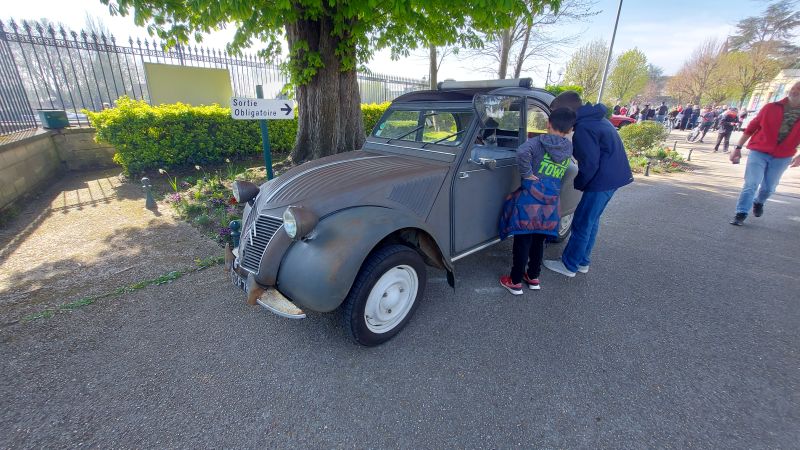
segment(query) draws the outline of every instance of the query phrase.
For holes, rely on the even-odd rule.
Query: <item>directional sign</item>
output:
[[[231,100],[231,115],[233,119],[242,120],[267,120],[294,119],[294,111],[295,105],[293,100],[284,100],[253,98],[233,97]]]

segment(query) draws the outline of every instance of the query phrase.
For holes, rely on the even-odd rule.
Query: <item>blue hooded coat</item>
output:
[[[584,105],[578,109],[572,142],[574,150],[574,155],[578,162],[579,172],[574,181],[574,187],[581,191],[606,191],[619,188],[632,182],[633,178],[626,152],[618,132],[615,128],[605,117],[607,109],[603,104],[598,103],[594,105]]]
[[[559,197],[562,179],[569,165],[572,152],[572,144],[568,139],[555,135],[549,134],[538,136],[523,143],[517,150],[517,163],[522,177],[533,175],[539,180],[521,179],[521,187],[507,196],[500,219],[499,230],[500,236],[503,240],[510,235],[535,233],[556,236],[560,220],[559,207]]]

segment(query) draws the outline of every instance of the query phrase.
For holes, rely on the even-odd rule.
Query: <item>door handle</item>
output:
[[[460,179],[464,179],[469,177],[469,174],[466,172],[459,172],[458,174],[458,178]]]

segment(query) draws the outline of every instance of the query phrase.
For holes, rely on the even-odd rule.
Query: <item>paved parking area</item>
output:
[[[545,272],[542,290],[514,298],[497,285],[497,277],[508,268],[511,247],[507,242],[457,262],[457,288],[451,289],[440,272],[431,273],[426,296],[408,327],[392,342],[377,348],[361,348],[349,342],[334,315],[312,315],[304,321],[289,321],[247,304],[221,271],[212,269],[47,320],[15,325],[0,343],[0,447],[364,447],[442,448],[447,447],[794,448],[800,440],[800,306],[797,301],[800,222],[800,169],[791,169],[763,216],[740,228],[729,225],[744,166],[727,165],[723,158],[700,149],[692,155],[699,168],[692,174],[644,178],[619,192],[606,212],[590,273],[569,279]],[[560,245],[546,249],[548,257],[559,254]]]

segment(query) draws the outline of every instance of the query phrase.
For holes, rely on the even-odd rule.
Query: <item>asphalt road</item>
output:
[[[767,207],[765,216],[737,229],[729,224],[742,167],[726,167],[719,156],[695,153],[694,159],[706,165],[698,173],[671,177],[638,177],[636,183],[619,191],[605,214],[590,273],[569,279],[545,272],[541,291],[514,298],[497,285],[497,277],[509,268],[510,245],[505,243],[457,262],[457,289],[449,288],[442,273],[431,272],[425,299],[407,328],[389,344],[365,349],[349,342],[334,315],[313,315],[304,321],[289,321],[246,303],[220,270],[205,271],[57,317],[24,325],[0,344],[0,447],[303,447],[506,448],[510,447],[623,448],[797,448],[800,437],[800,308],[797,295],[800,246],[800,176],[794,172]],[[547,248],[546,255],[557,256],[561,246]]]

